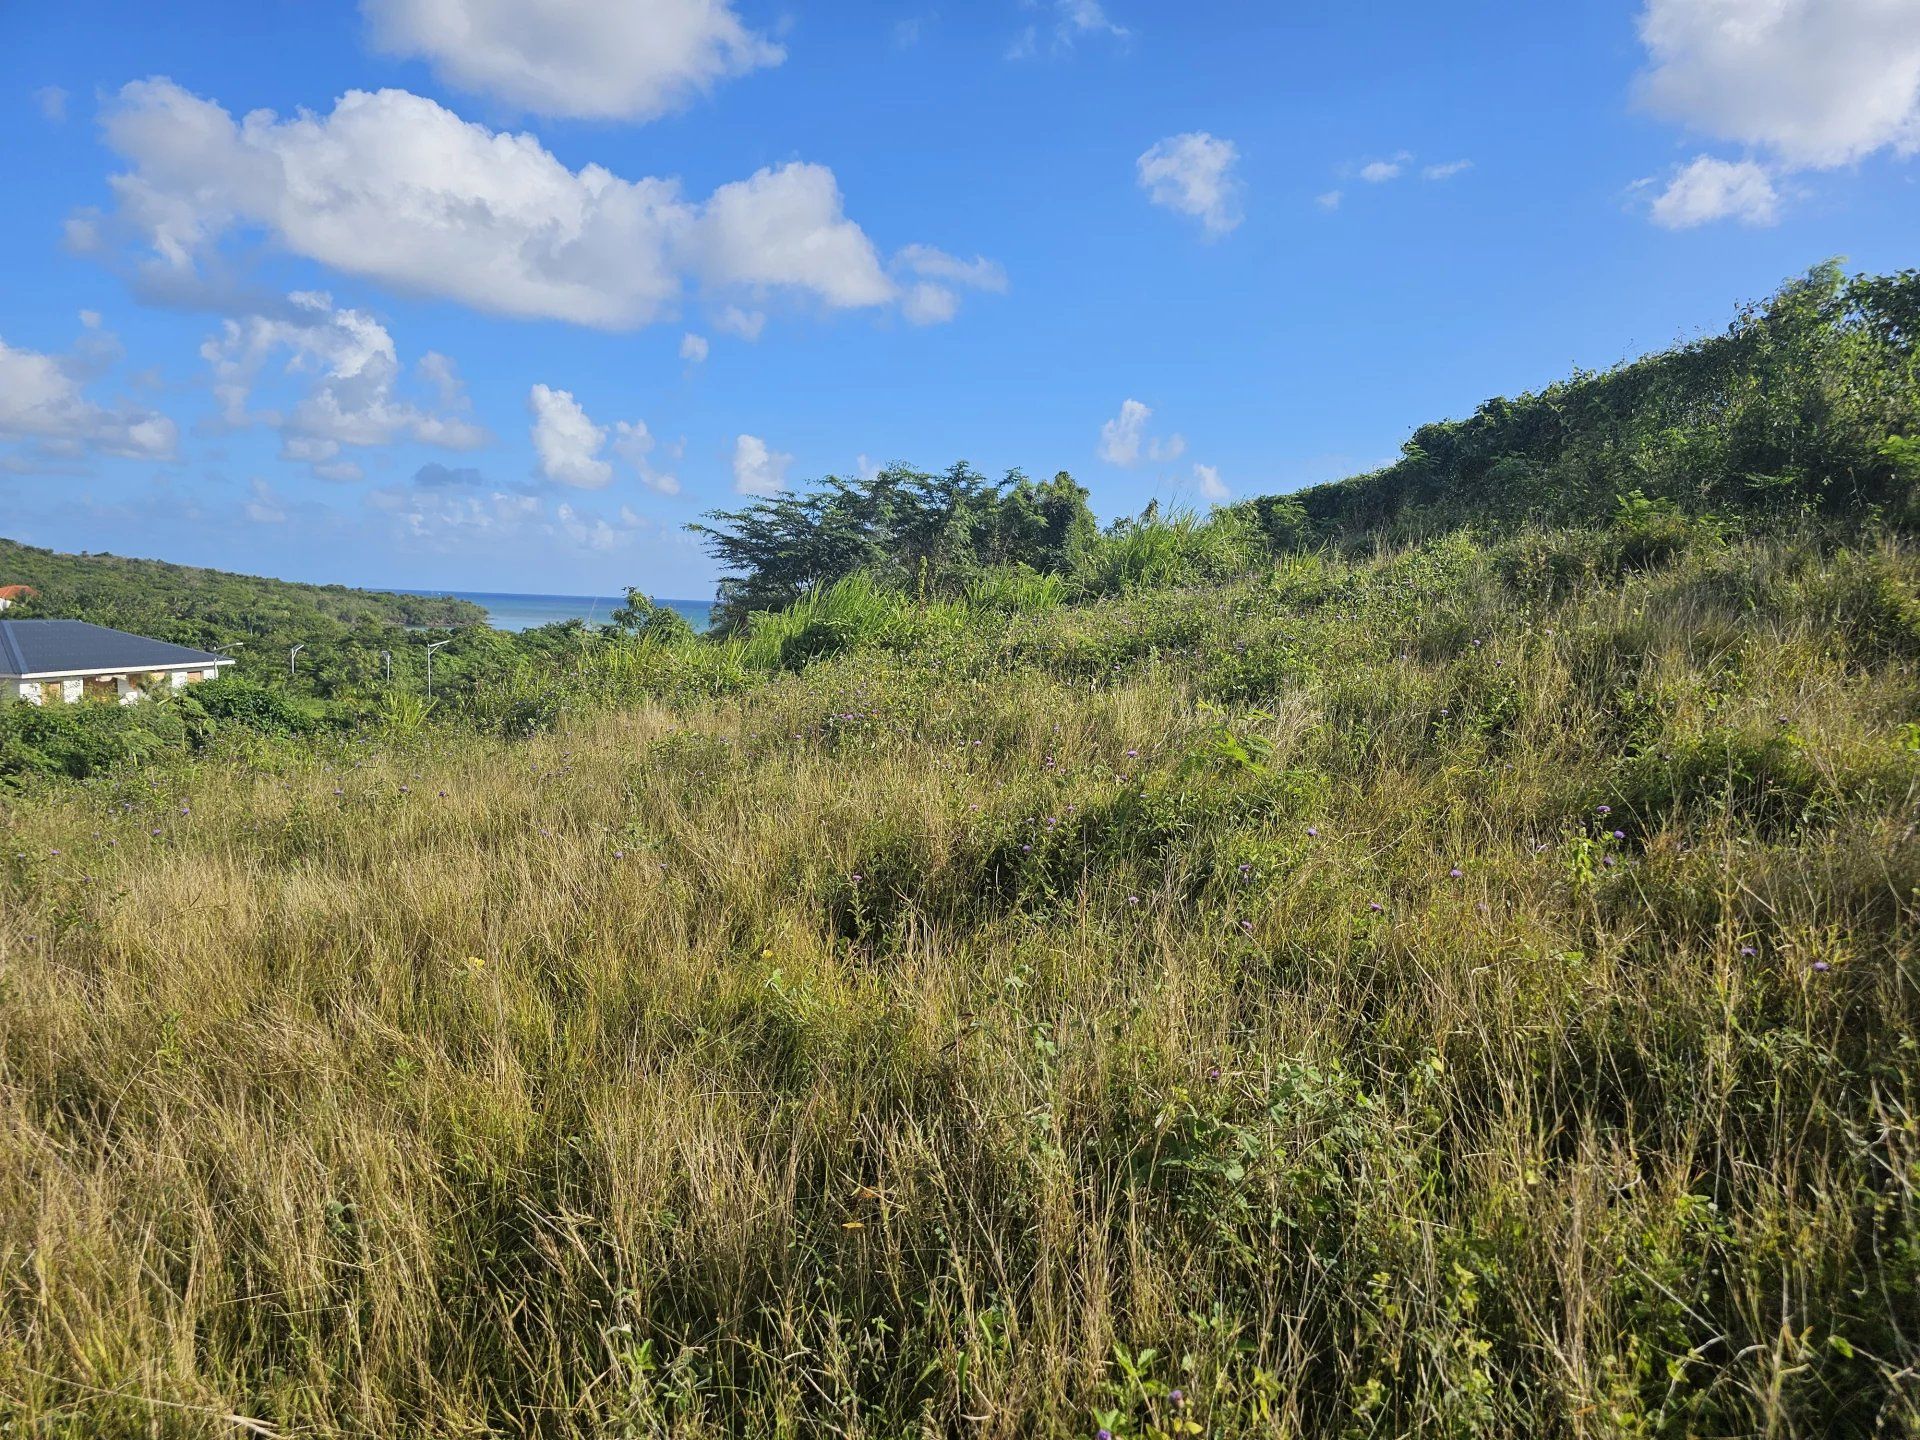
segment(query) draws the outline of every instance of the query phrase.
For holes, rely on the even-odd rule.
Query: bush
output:
[[[316,729],[315,716],[283,691],[237,676],[224,676],[198,684],[192,690],[191,699],[208,717],[217,722],[230,721],[263,734],[288,735],[309,733]]]
[[[1814,763],[1784,728],[1768,733],[1717,727],[1696,737],[1642,750],[1622,763],[1614,777],[1612,803],[1622,822],[1645,834],[1672,820],[1731,814],[1763,834],[1779,834],[1809,820],[1823,798],[1834,798]]]
[[[1039,573],[1026,566],[998,567],[983,572],[968,583],[963,594],[969,609],[986,614],[1012,615],[1036,613],[1058,607],[1066,600],[1067,587],[1060,575]]]
[[[1081,594],[1100,597],[1134,589],[1221,582],[1247,573],[1268,560],[1267,546],[1258,525],[1244,511],[1220,510],[1203,519],[1190,512],[1176,512],[1163,520],[1151,512],[1139,519],[1120,523],[1093,541],[1074,579]]]
[[[883,589],[864,573],[855,573],[823,589],[814,590],[784,610],[752,614],[744,655],[749,665],[761,669],[799,669],[813,661],[861,646],[880,643],[901,627],[910,607],[905,598]]]
[[[188,740],[187,716],[180,705],[165,703],[121,704],[97,701],[35,706],[18,702],[0,706],[0,776],[12,778],[35,774],[86,778],[147,759],[166,749],[184,750]]]

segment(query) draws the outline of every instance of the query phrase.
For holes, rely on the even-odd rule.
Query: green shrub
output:
[[[1780,834],[1812,819],[1822,802],[1837,799],[1815,764],[1785,726],[1767,732],[1717,727],[1689,739],[1669,739],[1657,749],[1649,747],[1621,762],[1612,778],[1610,806],[1620,825],[1644,835],[1674,820],[1731,815],[1766,835]]]
[[[36,705],[16,702],[0,706],[0,776],[17,777],[35,773],[85,778],[140,762],[166,750],[184,750],[188,739],[187,717],[179,705],[150,703],[122,705],[108,701],[85,701],[80,703]]]
[[[762,670],[799,669],[811,662],[858,647],[883,642],[905,625],[911,606],[905,598],[885,590],[863,573],[855,573],[825,588],[814,590],[784,610],[756,612],[751,618],[743,657],[748,665]]]
[[[215,722],[231,722],[263,734],[288,735],[311,733],[316,727],[314,712],[300,704],[283,690],[237,676],[225,676],[198,684],[191,690],[191,700]]]
[[[1080,593],[1093,596],[1110,595],[1134,589],[1218,582],[1243,575],[1267,561],[1267,547],[1256,522],[1245,512],[1220,510],[1203,519],[1190,512],[1176,512],[1163,520],[1151,515],[1115,526],[1092,542],[1074,578]]]

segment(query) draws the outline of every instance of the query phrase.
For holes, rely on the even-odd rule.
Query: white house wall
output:
[[[11,676],[0,680],[0,700],[16,699],[39,706],[50,701],[78,702],[84,699],[87,678],[114,680],[119,704],[132,704],[145,697],[145,692],[131,675],[104,672],[92,677],[74,677],[45,680],[26,680]],[[165,671],[169,688],[177,692],[200,680],[216,678],[220,672],[216,667],[192,667]],[[139,672],[143,675],[157,672]]]

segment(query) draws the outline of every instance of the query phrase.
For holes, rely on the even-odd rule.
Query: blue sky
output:
[[[12,214],[0,233],[0,534],[63,549],[111,550],[316,581],[548,592],[710,593],[714,568],[682,526],[709,507],[890,461],[1076,474],[1103,515],[1294,488],[1382,463],[1417,424],[1725,324],[1736,306],[1830,255],[1870,271],[1912,267],[1920,217],[1920,7],[1909,0],[1642,0],[1332,6],[1155,0],[1033,0],[786,6],[743,0],[392,0],[140,5],[72,1],[0,14],[0,181]]]

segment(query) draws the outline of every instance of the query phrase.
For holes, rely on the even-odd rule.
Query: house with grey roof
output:
[[[58,619],[0,621],[0,700],[17,699],[36,704],[72,702],[94,697],[129,704],[162,687],[174,689],[216,676],[222,668],[235,663],[227,657],[84,622]]]

